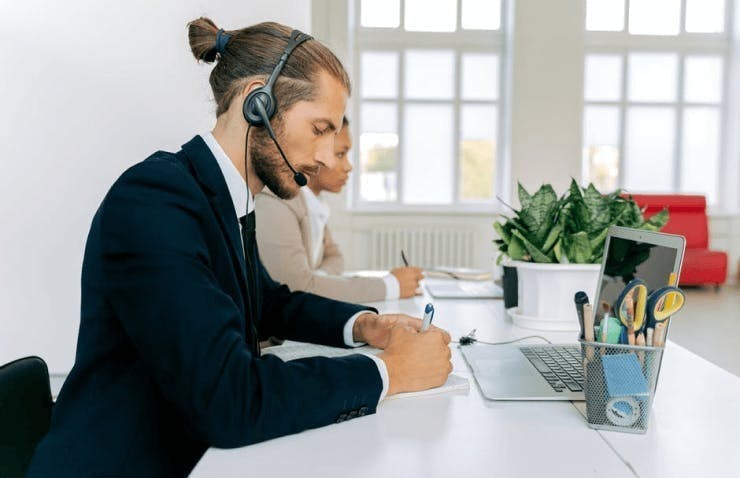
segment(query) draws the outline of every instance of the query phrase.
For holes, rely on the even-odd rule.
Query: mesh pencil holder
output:
[[[581,347],[584,371],[584,392],[586,401],[587,423],[590,428],[633,433],[646,433],[651,408],[657,384],[664,349],[660,347],[623,345],[581,341]]]

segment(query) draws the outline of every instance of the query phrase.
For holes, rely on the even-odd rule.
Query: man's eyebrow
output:
[[[316,123],[325,123],[328,129],[333,132],[337,131],[337,127],[336,126],[330,119],[326,118],[319,118],[313,121]]]

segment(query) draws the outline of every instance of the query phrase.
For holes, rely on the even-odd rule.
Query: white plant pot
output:
[[[515,325],[527,328],[543,330],[576,331],[580,329],[574,302],[575,293],[582,290],[588,294],[589,299],[593,302],[600,270],[600,264],[548,264],[513,261],[509,265],[517,267],[518,285],[518,307],[509,309],[509,313]]]

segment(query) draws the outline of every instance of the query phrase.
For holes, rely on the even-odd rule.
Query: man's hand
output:
[[[389,342],[392,327],[406,327],[417,332],[421,329],[422,320],[404,314],[389,314],[379,315],[372,313],[367,313],[359,316],[355,322],[353,328],[353,338],[355,342],[365,342],[374,347],[384,349],[386,348]],[[448,332],[442,331],[446,338],[448,344],[450,340]],[[432,326],[432,329],[437,327]]]
[[[385,362],[388,372],[389,379],[388,396],[398,393],[425,390],[443,385],[452,370],[451,353],[449,346],[450,338],[448,333],[438,328],[431,328],[423,333],[407,326],[394,326],[390,332],[390,337],[385,351],[377,356]]]
[[[419,287],[419,281],[424,277],[421,268],[415,267],[399,267],[390,271],[396,278],[398,280],[400,292],[400,298],[406,298],[415,296]]]

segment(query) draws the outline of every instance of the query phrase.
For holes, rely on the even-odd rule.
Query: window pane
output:
[[[709,203],[716,203],[717,199],[719,156],[719,108],[707,107],[685,108],[683,122],[681,188],[682,192],[690,192],[706,194]]]
[[[632,101],[644,101],[648,102],[671,101],[676,100],[678,58],[676,54],[640,53],[629,55],[628,99]]]
[[[395,28],[399,26],[400,22],[400,0],[361,0],[361,25],[364,27],[382,27]]]
[[[619,160],[619,109],[615,106],[589,106],[584,109],[583,142],[583,162],[584,176],[602,192],[614,191],[618,186]]]
[[[397,105],[394,103],[386,103],[364,102],[361,106],[361,127],[363,132],[382,133],[397,133]]]
[[[593,31],[622,31],[624,28],[624,0],[587,0],[586,29]]]
[[[725,4],[724,0],[687,0],[686,13],[686,21],[685,28],[687,32],[714,33],[719,33],[724,31],[725,12]]]
[[[498,96],[498,56],[494,54],[486,54],[468,53],[462,55],[462,99],[470,99],[495,100]]]
[[[451,105],[410,105],[405,106],[405,118],[403,128],[404,141],[403,150],[403,202],[411,204],[449,204],[453,201],[452,189],[453,183],[450,179],[453,175],[453,143],[452,139],[453,123],[453,111]]]
[[[681,0],[630,0],[629,5],[629,32],[633,34],[660,35],[677,35],[679,32]]]
[[[412,99],[452,99],[454,90],[454,53],[450,50],[408,50],[406,54],[404,71],[405,77],[405,84],[404,89],[406,97]]]
[[[500,0],[462,0],[462,16],[461,20],[462,28],[467,29],[492,30],[496,30],[500,28],[500,15],[501,7]]]
[[[397,96],[398,92],[398,53],[392,52],[363,52],[361,55],[361,96],[365,98],[393,98]]]
[[[459,188],[461,201],[474,201],[489,200],[493,198],[493,186],[494,182],[497,109],[494,105],[469,105],[461,107],[460,181]]]
[[[706,102],[717,103],[721,101],[722,91],[723,62],[720,57],[700,56],[693,56],[685,58],[685,71],[684,100],[688,102]]]
[[[617,101],[621,99],[622,69],[622,57],[614,55],[589,55],[586,57],[585,74],[585,99],[596,101]]]
[[[675,108],[661,107],[632,107],[628,109],[625,144],[625,156],[624,187],[631,191],[660,192],[669,192],[673,190],[674,165],[675,116]]]
[[[397,201],[397,178],[398,146],[399,140],[397,132],[397,105],[393,103],[362,103],[360,125],[362,132],[360,136],[360,196],[363,201]]]
[[[456,0],[405,0],[404,21],[405,30],[412,31],[451,32],[456,30]]]

